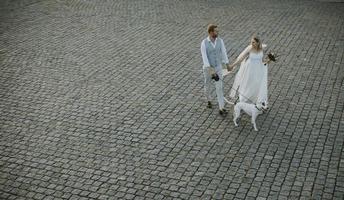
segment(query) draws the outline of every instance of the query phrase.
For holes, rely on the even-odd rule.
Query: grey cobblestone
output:
[[[344,115],[344,73],[343,68],[344,32],[344,4],[320,1],[293,0],[289,1],[271,0],[264,1],[232,0],[145,1],[27,0],[2,0],[0,7],[0,199],[261,199],[344,199]],[[253,132],[248,116],[242,116],[240,127],[234,127],[232,120],[232,108],[227,105],[230,113],[227,117],[220,117],[215,109],[207,109],[203,93],[203,82],[201,69],[200,42],[206,35],[206,25],[211,22],[219,23],[221,36],[224,40],[231,60],[235,59],[248,43],[250,36],[256,32],[268,46],[267,51],[275,51],[281,55],[278,61],[269,67],[269,96],[270,110],[256,119],[260,132]],[[233,80],[232,76],[225,79],[224,86],[225,94],[229,94]]]

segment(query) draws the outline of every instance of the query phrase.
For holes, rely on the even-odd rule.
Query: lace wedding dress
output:
[[[264,65],[263,60],[263,51],[256,52],[252,51],[252,46],[250,45],[239,55],[238,59],[245,57],[241,64],[240,68],[235,78],[233,86],[231,90],[230,96],[233,100],[238,92],[239,100],[240,102],[244,102],[256,104],[257,103],[264,102],[268,103],[268,99],[267,78],[268,73],[267,69],[268,65]]]

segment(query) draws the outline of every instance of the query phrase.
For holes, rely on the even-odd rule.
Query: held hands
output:
[[[234,67],[234,65],[233,64],[229,64],[228,62],[227,66],[227,70],[230,71],[232,71]]]

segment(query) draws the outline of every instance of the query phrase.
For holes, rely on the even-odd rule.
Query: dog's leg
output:
[[[237,125],[238,127],[237,120],[239,118],[240,114],[240,108],[237,107],[239,106],[234,106],[234,109],[233,116],[234,114],[233,118],[234,116],[233,121],[236,127]]]
[[[256,124],[256,121],[255,123],[257,116],[257,114],[252,114],[251,123],[252,121],[253,126],[255,131],[258,131]]]

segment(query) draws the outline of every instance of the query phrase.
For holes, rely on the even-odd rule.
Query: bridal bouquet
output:
[[[265,65],[271,61],[276,62],[277,60],[275,59],[279,56],[274,53],[271,53],[271,52],[267,54],[267,63],[263,64]]]

